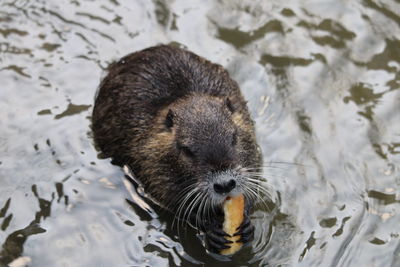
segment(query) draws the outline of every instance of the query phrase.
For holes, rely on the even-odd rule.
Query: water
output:
[[[1,0],[0,5],[0,219],[1,266],[21,256],[33,266],[340,266],[400,266],[400,1],[339,1],[335,0],[313,1],[165,1]],[[178,237],[177,229],[171,229],[171,218],[156,207],[146,205],[133,189],[125,186],[123,171],[97,156],[90,129],[90,119],[95,92],[107,66],[125,54],[161,43],[178,43],[199,54],[226,67],[241,86],[256,121],[258,138],[263,150],[266,165],[272,161],[265,175],[276,192],[275,204],[269,203],[268,211],[260,206],[251,216],[257,232],[253,246],[236,255],[231,262],[219,262],[205,252],[192,229]]]

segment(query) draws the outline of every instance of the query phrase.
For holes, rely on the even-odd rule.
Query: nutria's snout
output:
[[[210,197],[218,203],[226,199],[226,197],[233,196],[244,193],[244,187],[245,179],[241,173],[235,170],[230,169],[225,171],[219,172],[212,174],[209,178],[209,186],[207,190],[210,192]]]
[[[226,194],[232,191],[236,186],[236,181],[233,179],[228,180],[230,181],[225,181],[217,183],[216,184],[215,182],[213,187],[215,192],[221,194]]]

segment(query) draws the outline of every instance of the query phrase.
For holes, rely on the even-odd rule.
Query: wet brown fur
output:
[[[237,83],[230,78],[228,72],[221,66],[210,62],[188,51],[164,45],[149,48],[126,56],[111,66],[107,75],[102,82],[96,99],[93,114],[93,129],[95,142],[106,157],[112,157],[117,164],[129,164],[135,175],[144,185],[146,190],[159,202],[174,211],[185,184],[190,178],[203,179],[205,172],[217,170],[227,162],[229,166],[258,167],[261,161],[261,155],[256,142],[253,123]],[[181,142],[192,146],[199,154],[198,158],[203,164],[196,164],[183,156],[177,145]],[[227,142],[234,128],[237,132],[237,144],[232,149]],[[166,117],[171,109],[174,113],[174,127],[166,127]],[[221,147],[223,151],[214,151],[212,147]],[[228,98],[229,104],[227,108],[226,102]]]

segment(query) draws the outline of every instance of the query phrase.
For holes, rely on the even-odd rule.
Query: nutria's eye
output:
[[[185,146],[181,146],[183,145],[179,146],[179,149],[187,156],[191,158],[193,158],[195,156],[193,152],[189,147]]]
[[[173,121],[174,115],[172,110],[170,108],[169,110],[165,120],[165,125],[169,128],[171,128],[173,125]]]
[[[237,132],[235,131],[232,136],[232,146],[235,146],[237,143]]]

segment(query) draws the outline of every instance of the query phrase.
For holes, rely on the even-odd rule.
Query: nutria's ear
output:
[[[171,128],[173,126],[173,122],[174,114],[172,110],[170,108],[166,116],[165,123],[166,127]]]
[[[233,113],[235,112],[235,108],[229,97],[228,97],[225,99],[225,103],[230,112]]]

